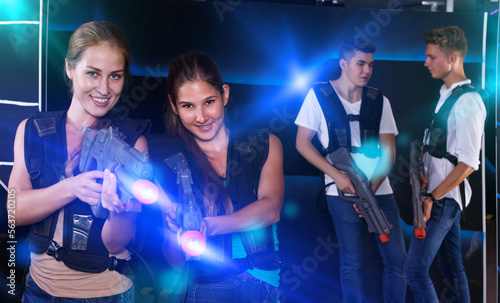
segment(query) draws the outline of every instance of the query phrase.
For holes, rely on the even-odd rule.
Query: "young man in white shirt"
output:
[[[405,273],[416,302],[438,302],[437,295],[429,275],[429,267],[437,254],[439,268],[445,280],[445,284],[451,291],[447,292],[446,299],[456,302],[470,302],[470,298],[467,279],[462,261],[460,231],[460,214],[470,201],[471,189],[466,178],[479,167],[479,155],[486,114],[485,106],[479,93],[470,85],[471,81],[466,78],[463,66],[464,58],[467,52],[467,42],[464,32],[456,25],[427,31],[422,35],[427,47],[425,64],[434,79],[443,79],[444,83],[440,90],[440,97],[432,117],[424,134],[424,147],[423,151],[424,173],[422,177],[422,188],[426,188],[428,194],[424,201],[423,210],[426,223],[426,238],[418,239],[412,236],[407,258],[405,262]],[[464,198],[461,193],[460,183],[463,187]]]
[[[406,288],[407,286],[403,271],[405,248],[399,213],[387,176],[394,161],[395,149],[395,137],[398,133],[389,102],[377,89],[367,88],[367,84],[372,74],[374,46],[362,40],[348,39],[341,46],[339,62],[342,72],[338,79],[322,84],[317,84],[309,90],[295,122],[298,126],[296,148],[305,159],[325,174],[325,183],[336,182],[327,188],[327,200],[340,246],[340,262],[341,278],[344,302],[365,302],[363,282],[363,259],[365,254],[372,254],[378,252],[366,251],[363,242],[368,229],[364,219],[359,216],[352,203],[339,198],[338,189],[346,194],[357,194],[349,177],[332,166],[324,156],[340,147],[348,147],[356,164],[371,181],[371,189],[376,195],[379,205],[393,228],[388,242],[382,244],[376,234],[372,237],[376,242],[384,264],[383,289],[384,302],[404,302]],[[311,142],[316,134],[324,150],[319,152]]]

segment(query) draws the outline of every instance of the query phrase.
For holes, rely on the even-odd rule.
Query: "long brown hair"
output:
[[[203,172],[203,177],[202,184],[204,211],[206,216],[213,216],[225,213],[229,213],[233,212],[233,207],[228,193],[224,186],[222,181],[210,163],[206,155],[200,148],[191,132],[186,129],[167,101],[165,118],[167,131],[171,133],[179,136],[187,149],[191,153]],[[167,78],[167,86],[169,95],[174,107],[177,104],[178,92],[181,86],[188,82],[198,81],[200,80],[206,82],[220,92],[221,96],[224,95],[222,78],[214,61],[206,54],[202,52],[196,51],[184,54],[175,59],[171,64]]]
[[[122,32],[116,26],[109,22],[105,21],[99,22],[93,21],[81,25],[70,37],[67,54],[65,58],[70,68],[74,69],[80,60],[83,53],[90,47],[105,43],[118,50],[123,55],[125,63],[124,69],[125,83],[129,82],[131,77],[130,68],[131,59],[128,42]],[[66,177],[72,176],[74,168],[78,166],[81,154],[82,142],[74,150],[69,152],[68,159],[65,164],[65,173]],[[93,126],[100,129],[109,127],[116,117],[111,110],[106,116],[105,121],[101,118],[99,122]],[[66,73],[64,73],[67,82],[72,92],[73,86],[72,80],[67,77]]]

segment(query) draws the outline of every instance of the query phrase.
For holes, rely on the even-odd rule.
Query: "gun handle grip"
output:
[[[91,207],[94,217],[102,219],[106,218],[108,215],[109,211],[103,207],[101,201],[98,201],[100,202],[96,205],[91,205]]]
[[[389,241],[390,239],[389,235],[384,233],[379,235],[379,240],[380,238],[381,243],[385,243]]]
[[[426,233],[425,232],[425,228],[415,228],[414,231],[415,236],[417,239],[421,239],[425,238]]]
[[[341,191],[337,188],[337,191],[340,199],[350,202],[352,202],[354,203],[358,201],[358,198],[355,196],[347,196]]]

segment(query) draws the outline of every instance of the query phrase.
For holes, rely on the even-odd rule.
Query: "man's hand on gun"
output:
[[[432,206],[432,201],[427,197],[425,197],[425,189],[428,183],[423,172],[422,152],[421,143],[416,140],[411,142],[410,155],[410,181],[412,193],[412,202],[413,216],[414,234],[417,239],[421,239],[425,238],[426,221],[429,219]],[[429,206],[429,201],[431,202]]]
[[[429,197],[425,197],[423,205],[423,219],[426,223],[430,217],[431,211],[433,204],[432,200]],[[426,189],[428,182],[423,172],[424,171],[420,171],[421,180],[422,184],[421,189],[422,190]]]
[[[348,176],[348,175],[342,172],[339,172],[339,174],[334,180],[338,190],[342,191],[345,194],[351,194],[355,195],[357,194],[356,190]],[[353,203],[353,207],[358,214],[361,219],[363,217],[360,210],[358,208],[355,203]]]
[[[327,155],[331,163],[338,171],[346,174],[350,180],[355,190],[357,196],[345,196],[343,191],[339,191],[339,198],[352,202],[356,205],[355,209],[359,210],[362,214],[368,226],[368,231],[378,234],[382,243],[389,241],[389,235],[392,229],[392,226],[385,216],[379,205],[375,195],[372,190],[370,181],[367,178],[354,162],[347,148],[340,148]]]
[[[337,186],[338,190],[342,191],[345,194],[353,194],[353,195],[357,194],[356,190],[349,177],[346,173],[340,172],[339,177],[338,175],[336,179],[335,177],[335,183]]]

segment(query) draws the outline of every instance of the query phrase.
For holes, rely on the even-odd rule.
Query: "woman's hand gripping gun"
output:
[[[125,211],[130,211],[141,212],[141,203],[146,204],[154,203],[158,198],[158,188],[150,181],[153,177],[153,171],[152,166],[149,162],[149,158],[147,150],[141,153],[129,145],[120,138],[120,131],[116,128],[103,129],[98,130],[89,126],[85,131],[79,168],[81,172],[96,170],[104,171],[106,168],[116,175],[117,181],[117,188]],[[91,206],[93,213],[96,218],[106,218],[108,214],[108,210],[103,207],[101,201],[96,205]]]
[[[176,213],[177,222],[181,228],[182,234],[180,238],[180,243],[182,248],[186,255],[186,260],[198,260],[200,256],[206,250],[206,240],[200,231],[200,227],[202,219],[202,214],[200,209],[196,202],[192,189],[192,179],[191,172],[187,165],[187,161],[182,153],[177,153],[164,160],[167,165],[176,173],[179,193],[179,202],[177,206]]]

